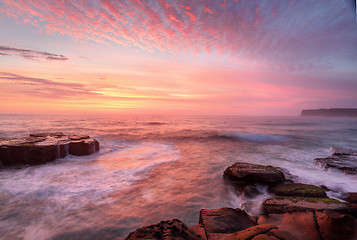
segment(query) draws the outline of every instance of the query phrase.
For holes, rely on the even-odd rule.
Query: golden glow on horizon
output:
[[[322,0],[311,2],[304,0],[277,3],[273,1],[263,0],[259,2],[230,0],[220,4],[214,1],[187,1],[183,4],[179,1],[86,1],[62,2],[4,0],[0,9],[0,28],[11,29],[8,34],[2,34],[0,46],[0,113],[15,112],[31,112],[31,109],[41,112],[124,111],[135,110],[139,113],[164,112],[190,114],[218,114],[297,115],[302,108],[356,107],[356,58],[351,55],[356,49],[357,32],[354,15],[347,11],[347,3],[341,3],[337,0],[326,2]],[[300,31],[293,31],[289,26],[293,26]],[[334,29],[333,35],[325,29]],[[307,1],[311,8],[306,9]],[[72,14],[80,10],[80,14]]]

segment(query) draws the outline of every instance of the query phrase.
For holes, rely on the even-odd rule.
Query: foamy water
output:
[[[334,170],[325,171],[313,163],[314,158],[329,156],[331,146],[357,149],[357,119],[351,118],[251,117],[184,117],[56,116],[36,116],[2,115],[0,119],[0,137],[25,136],[30,133],[48,131],[61,131],[67,134],[86,134],[97,139],[101,144],[100,152],[84,157],[69,156],[40,166],[5,168],[0,168],[0,231],[4,239],[88,239],[99,238],[104,239],[123,238],[130,232],[141,226],[152,224],[164,219],[179,218],[189,225],[194,225],[198,223],[199,210],[203,208],[236,207],[242,208],[254,215],[260,215],[260,205],[269,195],[264,186],[257,186],[261,194],[254,197],[237,194],[232,187],[223,181],[222,175],[225,168],[237,161],[277,166],[283,168],[294,181],[326,186],[333,190],[327,193],[331,197],[339,198],[343,192],[357,192],[357,178]]]

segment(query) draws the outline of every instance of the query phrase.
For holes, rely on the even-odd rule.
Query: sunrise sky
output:
[[[126,113],[149,114],[226,114],[249,115],[298,115],[303,108],[357,107],[357,29],[355,4],[353,0],[140,0],[97,0],[81,1],[59,0],[0,0],[0,113]]]

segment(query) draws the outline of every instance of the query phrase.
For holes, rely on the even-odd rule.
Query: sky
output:
[[[329,108],[336,107],[357,108],[357,28],[355,2],[351,0],[91,0],[84,1],[56,0],[0,0],[0,113],[68,114],[81,113],[225,115],[299,115],[302,109]]]

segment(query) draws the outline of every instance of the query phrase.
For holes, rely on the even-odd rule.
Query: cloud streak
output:
[[[70,36],[76,39],[87,40],[105,44],[115,44],[128,48],[137,48],[147,51],[158,51],[170,53],[197,53],[201,52],[227,54],[241,61],[249,61],[275,63],[294,70],[306,70],[333,66],[334,61],[357,57],[356,49],[357,33],[354,16],[350,11],[348,1],[334,0],[309,0],[289,1],[267,0],[191,0],[177,1],[159,0],[145,1],[141,0],[131,1],[98,0],[88,1],[69,1],[3,0],[3,6],[2,11],[10,17],[38,27],[48,34],[60,34]]]
[[[28,77],[11,73],[5,72],[0,72],[0,79],[8,80],[13,83],[18,84],[38,85],[47,85],[65,87],[77,88],[78,89],[83,88],[86,86],[84,84],[78,83],[58,82],[46,79],[40,78],[36,78]]]
[[[36,60],[43,59],[53,61],[66,61],[69,59],[63,55],[56,54],[50,53],[43,51],[39,51],[27,49],[17,48],[14,47],[0,46],[0,55],[9,56],[13,54],[20,56],[27,59]]]

